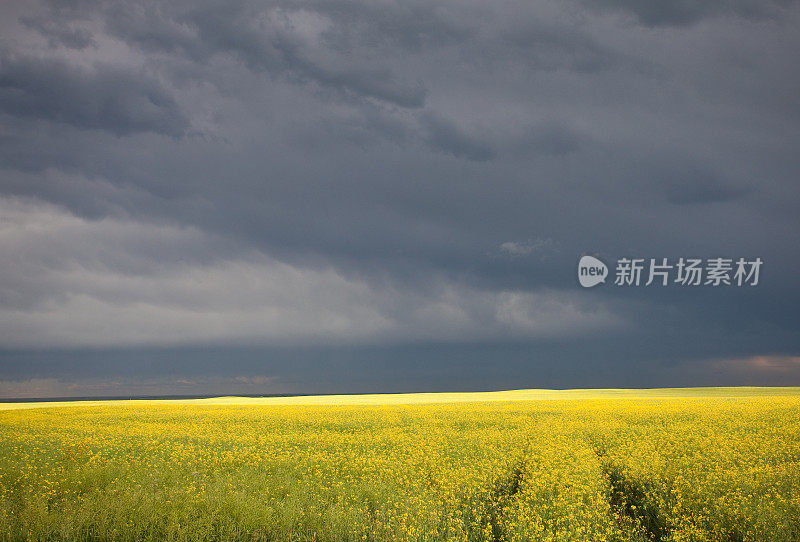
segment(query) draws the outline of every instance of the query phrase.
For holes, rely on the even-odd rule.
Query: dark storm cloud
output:
[[[666,200],[677,205],[700,204],[722,202],[746,196],[753,189],[744,187],[737,187],[725,182],[706,172],[689,171],[673,178],[678,180],[664,180],[664,191]]]
[[[106,390],[127,363],[139,369],[119,386],[141,390],[163,377],[184,390],[260,383],[275,391],[355,391],[500,387],[771,382],[796,378],[798,307],[798,157],[800,76],[795,67],[800,11],[795,3],[627,4],[623,3],[354,1],[172,2],[111,0],[5,4],[0,72],[0,246],[11,255],[0,263],[0,388],[68,389],[70,373],[105,379],[85,386]],[[586,292],[577,285],[574,265],[583,253],[596,253],[611,264],[617,257],[762,257],[766,263],[761,286],[749,289],[620,288],[607,284]],[[80,349],[104,348],[95,358]]]
[[[733,16],[756,20],[770,19],[780,17],[784,8],[793,4],[795,0],[748,0],[744,1],[728,0],[713,0],[701,2],[693,2],[689,0],[682,0],[670,2],[638,2],[634,0],[588,0],[584,3],[589,6],[615,10],[632,14],[643,24],[649,26],[679,26],[692,24],[705,19],[722,16]]]
[[[492,148],[478,136],[474,136],[468,133],[451,121],[433,114],[422,117],[422,125],[427,133],[427,142],[431,147],[459,158],[463,157],[473,161],[484,161],[492,159],[495,154]]]
[[[591,144],[591,138],[566,125],[550,122],[544,122],[538,125],[528,127],[517,137],[512,140],[507,146],[510,153],[517,158],[536,156],[540,154],[563,155],[576,152]]]
[[[296,29],[305,23],[304,14],[298,6],[265,6],[259,3],[238,2],[222,5],[198,4],[192,2],[174,7],[150,5],[141,10],[131,10],[124,3],[115,5],[108,10],[107,27],[112,34],[147,51],[180,52],[195,60],[207,62],[219,55],[232,55],[245,64],[249,69],[287,77],[296,81],[313,83],[325,89],[341,93],[346,97],[372,98],[404,107],[416,108],[424,105],[426,90],[419,81],[401,81],[388,69],[374,59],[354,62],[346,50],[334,57],[314,58],[320,48],[309,48],[305,36]],[[306,23],[311,26],[321,21],[311,20]],[[323,31],[312,27],[311,32]]]
[[[645,62],[608,47],[599,42],[590,35],[572,25],[554,21],[544,22],[536,18],[523,17],[515,21],[508,21],[502,29],[498,29],[494,51],[489,51],[487,56],[496,62],[511,59],[524,64],[531,69],[549,71],[565,69],[579,73],[594,73],[622,67],[626,63],[645,66]]]
[[[133,73],[108,65],[97,65],[92,69],[85,69],[57,59],[43,59],[6,53],[0,56],[0,111],[11,116],[69,124],[79,128],[102,129],[119,136],[146,131],[177,137],[183,135],[190,124],[170,94],[156,81],[141,73]]]
[[[474,16],[475,10],[473,6],[463,5],[434,4],[418,0],[406,2],[387,2],[379,3],[364,1],[333,0],[327,1],[279,2],[283,8],[301,9],[322,14],[338,23],[324,32],[324,44],[344,52],[356,47],[373,47],[377,45],[394,50],[399,49],[414,52],[427,48],[445,46],[463,42],[476,34],[479,25],[470,16]]]
[[[89,31],[82,28],[75,28],[61,23],[45,17],[37,16],[39,17],[24,17],[20,18],[20,22],[26,26],[40,33],[46,37],[50,46],[54,48],[60,46],[75,49],[84,49],[88,47],[97,45]]]

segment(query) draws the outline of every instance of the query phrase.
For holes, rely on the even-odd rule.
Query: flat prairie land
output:
[[[693,388],[636,390],[525,390],[472,393],[358,395],[144,401],[93,401],[0,404],[0,540],[364,540],[763,541],[796,542],[800,540],[800,388]]]

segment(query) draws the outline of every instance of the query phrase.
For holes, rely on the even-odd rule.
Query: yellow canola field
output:
[[[0,540],[320,540],[777,541],[800,541],[800,394],[798,388],[691,389],[687,390],[527,390],[489,394],[436,394],[178,401],[93,402],[66,404],[28,404],[0,410]]]

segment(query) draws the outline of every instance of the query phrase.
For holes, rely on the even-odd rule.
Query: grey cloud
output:
[[[533,256],[544,259],[549,257],[555,252],[559,250],[555,242],[549,238],[538,238],[534,239],[529,239],[522,241],[508,241],[504,242],[499,245],[499,252],[504,255],[513,258]]]
[[[262,394],[285,390],[285,386],[268,376],[259,375],[237,376],[201,376],[162,378],[139,378],[131,376],[108,378],[72,379],[48,378],[33,378],[22,380],[0,380],[0,398],[6,399],[10,398],[75,397],[127,397],[148,395],[154,396],[221,395],[232,394]]]
[[[425,104],[426,90],[420,81],[402,82],[388,69],[379,62],[365,58],[352,60],[353,55],[346,52],[331,58],[321,46],[322,37],[317,35],[307,36],[296,29],[302,23],[291,20],[300,11],[296,5],[280,9],[274,5],[252,4],[243,1],[223,6],[187,4],[182,8],[173,6],[169,9],[152,3],[139,10],[131,10],[127,3],[115,4],[107,12],[107,25],[112,34],[140,47],[147,51],[180,52],[195,60],[206,62],[221,55],[232,55],[244,63],[249,69],[302,82],[315,84],[326,90],[340,93],[347,98],[373,98],[403,107],[418,108]]]
[[[602,44],[579,28],[571,25],[541,21],[524,17],[510,23],[510,27],[499,30],[497,40],[503,46],[497,48],[500,60],[509,56],[535,70],[550,70],[567,69],[580,73],[594,73],[618,67],[627,62],[639,67],[643,62],[633,60],[630,56],[619,53]]]
[[[294,127],[287,136],[287,141],[305,146],[315,151],[328,153],[345,145],[353,145],[366,149],[382,143],[389,143],[403,149],[411,145],[436,153],[440,153],[479,162],[492,160],[497,157],[496,148],[503,148],[503,155],[523,159],[546,155],[559,156],[579,151],[592,143],[589,137],[568,126],[553,122],[543,122],[517,129],[502,127],[492,133],[469,130],[432,111],[425,111],[414,116],[402,117],[378,107],[363,107],[358,112],[341,115],[330,115],[303,125]]]
[[[420,121],[425,134],[425,140],[435,150],[457,157],[462,157],[472,161],[481,162],[494,159],[496,153],[489,143],[477,135],[470,133],[450,120],[431,112],[427,112],[420,117]]]
[[[83,10],[102,16],[109,34],[147,53],[177,55],[202,63],[233,57],[254,71],[314,85],[345,99],[373,99],[407,108],[423,108],[429,93],[427,83],[415,71],[416,58],[429,52],[461,50],[458,62],[476,66],[492,65],[523,66],[534,71],[563,69],[592,73],[628,64],[642,64],[602,44],[575,25],[543,20],[531,9],[513,5],[503,17],[481,5],[446,4],[433,6],[426,3],[406,2],[377,6],[367,2],[344,2],[258,3],[239,1],[222,6],[206,3],[174,3],[144,2],[134,8],[129,2],[112,2]],[[49,15],[68,24],[78,17],[75,10],[62,10],[53,2]]]
[[[528,157],[543,154],[548,154],[558,156],[576,152],[582,149],[592,141],[589,137],[565,125],[551,122],[545,122],[525,129],[521,135],[509,139],[507,147],[512,155],[519,157]]]
[[[567,292],[545,289],[534,291],[476,289],[470,285],[441,277],[413,286],[392,281],[378,285],[367,279],[344,275],[334,269],[292,265],[256,253],[231,255],[222,248],[211,261],[203,258],[202,248],[224,244],[195,229],[118,220],[87,221],[47,206],[16,200],[0,201],[5,221],[0,232],[0,242],[18,258],[0,264],[4,281],[0,290],[0,346],[63,346],[184,344],[198,341],[224,343],[240,341],[248,343],[348,342],[369,343],[384,340],[485,338],[548,337],[579,330],[583,333],[619,327],[624,322],[596,300]]]
[[[374,383],[413,374],[415,386],[470,384],[514,385],[522,374],[534,385],[693,383],[686,365],[665,369],[660,364],[753,356],[797,353],[800,294],[795,276],[800,239],[796,99],[797,4],[787,4],[785,22],[763,17],[757,25],[730,17],[707,16],[702,25],[632,25],[577,2],[417,3],[407,0],[382,5],[352,2],[259,3],[53,2],[51,11],[20,1],[25,17],[0,17],[6,55],[0,102],[0,198],[23,197],[36,211],[0,213],[40,235],[9,243],[0,282],[4,337],[27,337],[26,346],[127,343],[111,357],[151,372],[171,356],[138,349],[145,344],[208,345],[203,336],[223,349],[205,358],[193,350],[170,367],[178,374],[207,359],[199,374],[231,355],[249,359],[231,375],[254,376],[265,357],[233,350],[258,338],[283,344],[265,375],[292,373],[293,382],[337,382],[336,363]],[[577,256],[585,252],[614,257],[760,256],[768,263],[762,285],[751,291],[597,287],[589,293],[578,288],[574,271]],[[0,351],[0,380],[24,381],[32,376],[5,377],[31,357]],[[58,28],[90,32],[97,47],[76,48],[58,38]],[[100,355],[47,353],[72,368],[95,358],[90,375],[104,366]],[[320,349],[313,357],[293,353],[306,341]],[[713,381],[713,372],[698,371],[694,377]]]
[[[0,59],[0,111],[8,115],[63,123],[84,129],[102,129],[119,136],[148,131],[175,137],[183,136],[189,127],[189,121],[180,110],[171,95],[156,81],[144,75],[107,65],[97,65],[91,70],[83,69],[60,60],[5,54]]]
[[[307,77],[324,87],[340,91],[346,94],[352,93],[356,96],[375,98],[408,108],[419,108],[424,106],[427,91],[421,81],[414,84],[402,84],[397,82],[391,71],[383,68],[343,70],[334,71],[308,61],[304,59],[295,59],[294,64],[301,69],[297,72],[302,78]]]
[[[664,191],[667,201],[676,205],[701,204],[724,202],[743,197],[752,192],[752,188],[739,187],[724,183],[715,177],[701,174],[688,174],[665,184]]]
[[[25,17],[21,18],[21,22],[26,26],[40,33],[46,37],[50,46],[53,47],[63,46],[69,48],[81,50],[90,47],[96,47],[97,45],[91,33],[84,28],[70,26],[42,16],[36,16],[34,17]]]
[[[22,119],[3,115],[4,122],[0,124],[0,162],[4,169],[22,172],[40,172],[48,168],[58,168],[66,170],[74,170],[85,165],[85,159],[69,152],[64,144],[64,140],[53,136],[51,131],[37,130],[28,119]],[[10,175],[6,175],[1,179],[6,190],[12,186],[21,184],[13,181]],[[27,190],[34,188],[28,185]]]
[[[590,137],[564,124],[547,121],[520,128],[503,127],[497,128],[491,133],[475,129],[469,130],[434,112],[426,110],[416,115],[404,117],[378,107],[364,107],[357,112],[344,115],[330,115],[306,124],[293,127],[287,135],[287,141],[305,146],[311,151],[328,153],[345,145],[353,145],[365,149],[385,142],[404,150],[412,145],[424,150],[478,162],[494,160],[499,153],[495,149],[502,149],[501,155],[519,159],[529,159],[544,155],[559,156],[580,151],[593,143]]]
[[[326,153],[335,152],[343,146],[354,145],[363,149],[368,149],[387,142],[391,144],[402,146],[407,144],[414,138],[415,130],[412,124],[378,108],[364,107],[359,112],[336,115],[329,115],[292,126],[285,136],[289,145],[299,145],[314,152]]]
[[[670,204],[678,206],[710,204],[728,202],[744,198],[753,193],[754,189],[751,183],[727,176],[724,172],[716,171],[694,158],[679,155],[650,157],[653,162],[644,166],[653,171],[648,174],[647,183],[652,189],[653,195],[658,195]]]
[[[475,37],[478,31],[474,7],[466,4],[448,5],[415,0],[400,2],[375,3],[367,1],[334,0],[330,1],[310,1],[295,3],[281,2],[284,7],[288,6],[322,14],[336,23],[322,33],[325,44],[343,52],[350,51],[358,47],[378,47],[392,51],[399,49],[411,52],[419,52],[426,48],[437,48],[464,42]]]
[[[639,2],[635,0],[583,0],[586,5],[599,8],[610,9],[630,13],[644,25],[653,27],[662,26],[680,26],[689,25],[710,18],[729,15],[755,20],[760,20],[780,17],[784,8],[794,3],[794,0],[709,0],[701,2],[694,2],[690,0],[683,0],[671,2]]]

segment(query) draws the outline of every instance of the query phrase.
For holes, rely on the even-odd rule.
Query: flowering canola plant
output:
[[[420,401],[350,404],[345,399],[332,404],[226,402],[126,402],[0,410],[0,540],[91,539],[136,540],[356,540],[685,541],[799,541],[800,537],[800,394],[797,389],[769,390],[747,389],[716,393],[599,392],[577,396],[566,393],[525,400],[486,400]]]

